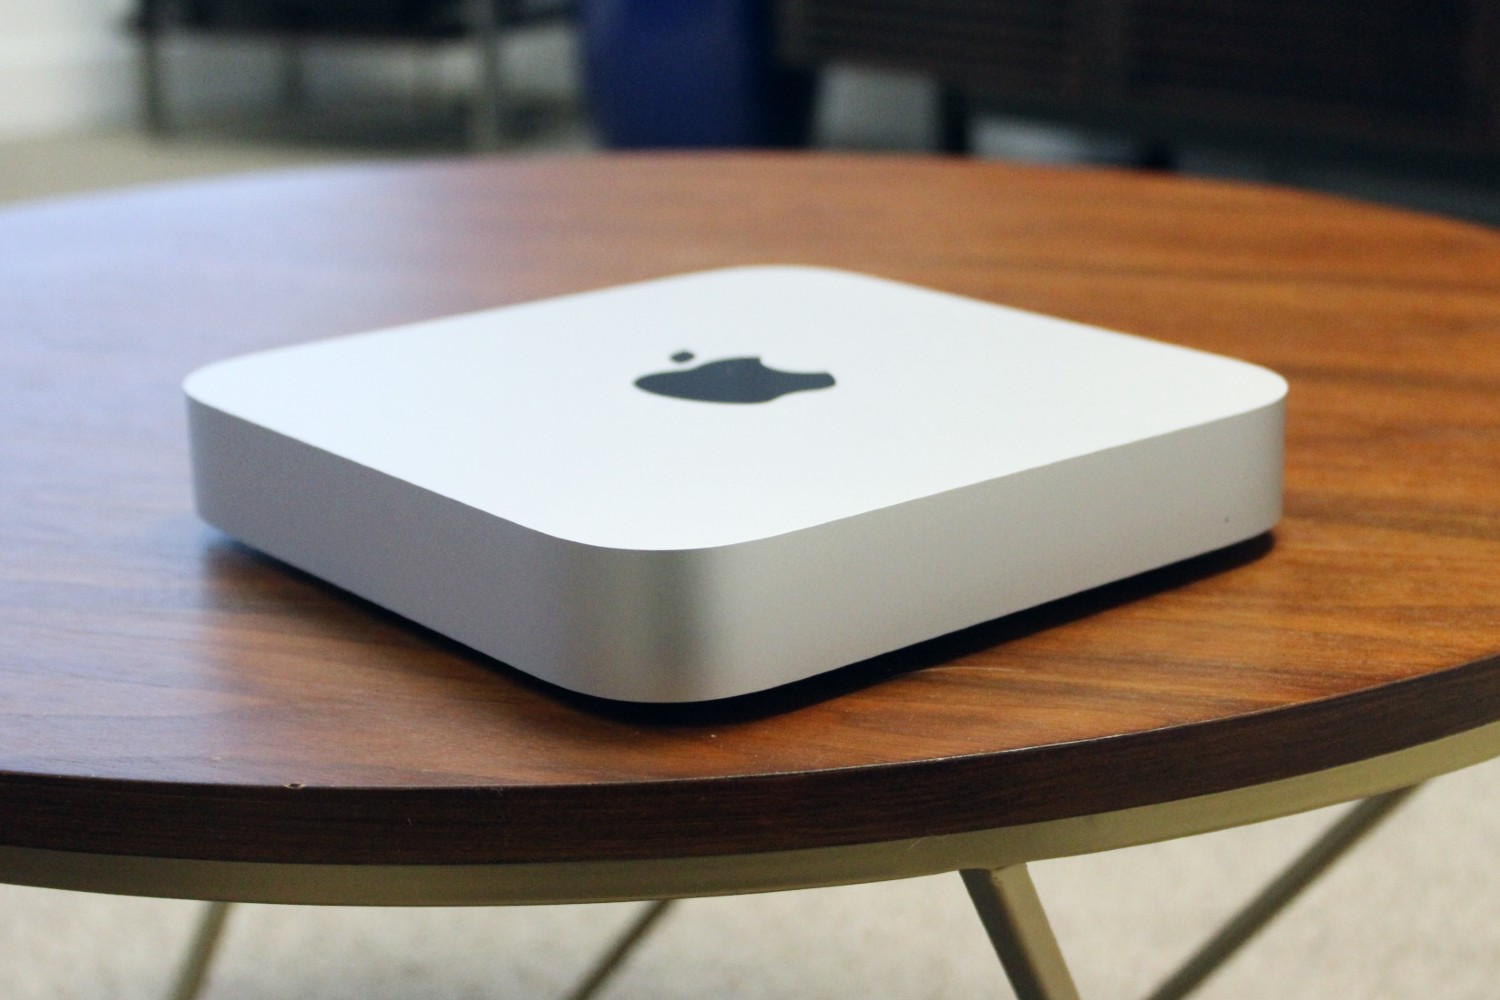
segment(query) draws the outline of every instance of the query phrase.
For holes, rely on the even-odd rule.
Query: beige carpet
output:
[[[1490,1000],[1500,985],[1500,762],[1438,780],[1422,792],[1202,989],[1205,1000],[1350,997]],[[601,994],[611,998],[978,998],[1010,995],[956,875],[858,887],[683,902]],[[204,996],[215,999],[561,997],[636,908],[631,904],[476,910],[389,910],[243,906],[234,911]],[[1222,834],[1034,866],[1034,874],[1086,999],[1140,996],[1247,894],[1336,814],[1328,810]],[[0,886],[0,1000],[165,997],[201,904]],[[369,149],[235,141],[188,135],[163,145],[123,132],[0,145],[0,200],[53,196],[105,187],[372,155]],[[586,134],[566,129],[526,148],[585,149]]]

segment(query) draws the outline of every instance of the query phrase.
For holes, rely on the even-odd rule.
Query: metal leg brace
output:
[[[196,1000],[206,982],[207,974],[232,904],[223,902],[208,902],[205,907],[170,995],[170,1000]],[[645,937],[675,900],[660,900],[648,903],[634,921],[568,996],[566,1000],[590,1000]]]
[[[196,1000],[202,989],[217,945],[221,938],[225,922],[232,904],[224,902],[210,902],[205,904],[199,923],[182,964],[170,996],[171,1000]]]
[[[1148,996],[1147,1000],[1180,1000],[1197,987],[1347,851],[1410,796],[1414,787],[1386,793],[1361,801],[1337,821]],[[1077,991],[1024,864],[994,871],[966,870],[961,873],[981,920],[1019,1000],[1078,1000]]]
[[[961,875],[1003,967],[1019,1000],[1078,1000],[1078,994],[1025,864],[991,871],[970,869],[962,871]]]
[[[971,868],[960,874],[1018,1000],[1079,1000],[1078,993],[1025,864],[990,871]],[[1205,980],[1315,880],[1412,794],[1416,787],[1392,791],[1360,802],[1329,828],[1156,989],[1146,1000],[1181,1000]],[[207,904],[170,996],[174,1000],[195,1000],[200,993],[232,904],[214,901]],[[665,914],[674,900],[651,901],[566,999],[590,1000]]]
[[[641,942],[647,934],[676,900],[667,899],[650,902],[619,938],[609,951],[600,958],[587,976],[575,987],[565,1000],[590,1000],[618,967]]]
[[[1417,788],[1409,787],[1365,799],[1348,811],[1205,943],[1173,974],[1150,995],[1146,1000],[1179,1000],[1198,986],[1367,833],[1405,801]]]

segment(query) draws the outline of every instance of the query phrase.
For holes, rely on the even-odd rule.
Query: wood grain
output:
[[[1260,783],[1396,750],[1500,718],[1500,235],[1463,224],[1303,194],[1151,176],[908,158],[703,154],[353,166],[157,188],[16,208],[0,213],[0,470],[0,843],[67,850],[226,860],[427,864],[687,856],[868,842],[1086,814]],[[859,270],[1243,357],[1290,378],[1286,518],[1271,537],[956,635],[769,696],[697,710],[626,710],[563,695],[217,535],[192,514],[180,378],[201,363],[249,350],[700,268],[759,262],[821,264]]]

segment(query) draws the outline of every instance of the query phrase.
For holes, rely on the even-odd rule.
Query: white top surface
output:
[[[844,271],[759,266],[692,274],[257,353],[209,365],[188,377],[184,388],[194,400],[546,534],[598,546],[634,549],[702,548],[781,534],[1271,405],[1285,394],[1286,383],[1272,372],[1239,361]],[[775,369],[833,374],[836,385],[757,403],[702,402],[654,395],[633,384],[641,376],[733,357],[758,357]],[[696,356],[684,365],[670,359],[684,350]]]

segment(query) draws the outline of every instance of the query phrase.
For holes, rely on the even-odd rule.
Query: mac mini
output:
[[[690,274],[255,353],[206,366],[186,379],[197,506],[204,520],[254,547],[558,687],[631,702],[693,702],[758,692],[1244,540],[1269,530],[1280,516],[1285,381],[1273,372],[1240,361],[873,277],[819,268],[764,266]]]

